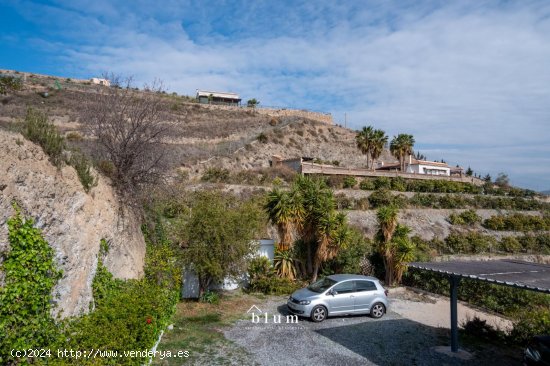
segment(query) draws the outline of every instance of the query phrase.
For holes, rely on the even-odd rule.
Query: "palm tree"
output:
[[[303,215],[301,205],[299,201],[299,197],[293,191],[288,192],[275,189],[268,193],[267,200],[265,206],[270,222],[277,227],[280,241],[278,250],[288,250],[292,244],[293,240],[292,234],[296,227],[300,222]]]
[[[394,260],[394,250],[392,241],[397,225],[397,215],[398,211],[396,207],[392,206],[383,206],[377,210],[377,218],[380,226],[379,235],[380,246],[379,247],[380,254],[382,255],[385,269],[385,283],[389,286],[393,283],[394,277],[394,269],[395,265]]]
[[[367,155],[367,169],[369,166],[369,155],[371,152],[374,134],[374,129],[371,125],[367,127],[363,127],[363,129],[356,134],[356,143],[358,147],[362,154]]]
[[[397,224],[392,240],[394,253],[394,283],[400,283],[404,272],[406,271],[409,262],[415,259],[415,248],[412,242],[410,241],[409,236],[411,229],[403,225]]]
[[[319,269],[322,263],[335,257],[338,253],[340,249],[346,247],[349,243],[351,236],[347,222],[346,215],[343,213],[338,213],[333,211],[326,214],[319,218],[317,225],[317,247],[315,252],[313,273],[312,278],[312,282],[317,279]]]
[[[283,254],[287,254],[293,243],[293,234],[296,233],[298,238],[304,243],[306,252],[303,256],[299,266],[306,265],[306,271],[315,281],[322,263],[336,256],[340,248],[349,242],[350,236],[345,214],[336,212],[336,202],[332,191],[323,179],[314,179],[304,176],[299,176],[294,182],[291,190],[286,192],[275,189],[268,193],[267,201],[265,207],[272,224],[276,225],[279,232],[280,240],[277,259],[277,269],[280,274],[291,277],[296,273],[290,267],[292,263],[287,258],[283,258]]]
[[[370,153],[372,160],[372,170],[374,170],[376,161],[380,156],[384,149],[384,148],[388,141],[388,137],[383,130],[378,129],[374,131]]]
[[[405,161],[407,156],[413,154],[413,148],[415,141],[414,136],[407,134],[399,134],[398,136],[394,136],[390,144],[390,152],[399,160],[400,164],[401,171],[404,172],[405,170]]]

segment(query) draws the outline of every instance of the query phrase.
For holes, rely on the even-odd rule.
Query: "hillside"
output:
[[[189,172],[191,176],[199,177],[206,168],[214,166],[235,170],[268,167],[272,155],[279,155],[285,158],[306,156],[326,161],[336,161],[342,166],[357,167],[364,166],[366,159],[359,158],[354,139],[355,134],[352,130],[311,119],[291,115],[287,116],[273,116],[248,108],[216,108],[191,102],[192,98],[163,94],[158,94],[165,105],[166,118],[171,126],[170,137],[165,141],[169,146],[169,160],[172,168],[182,168]],[[28,106],[48,111],[50,117],[62,132],[67,136],[75,132],[84,137],[86,136],[85,126],[79,123],[80,107],[83,100],[100,88],[83,81],[27,74],[24,90],[13,95],[2,98],[1,103],[0,124],[8,125],[22,118]],[[394,162],[396,161],[386,150],[379,161]],[[85,148],[86,142],[74,141]]]
[[[145,111],[112,108],[110,102],[120,100],[95,98],[110,90],[82,81],[27,74],[22,89],[0,98],[0,254],[9,259],[7,220],[15,213],[12,203],[16,202],[26,217],[32,218],[55,253],[55,263],[64,275],[52,288],[51,313],[71,318],[63,338],[73,347],[129,349],[152,348],[165,331],[165,344],[176,334],[194,337],[194,322],[182,321],[173,312],[186,286],[203,290],[196,305],[230,309],[225,293],[210,285],[226,282],[228,271],[218,277],[206,273],[207,286],[198,273],[195,284],[190,268],[236,268],[251,275],[248,290],[265,294],[282,293],[285,298],[311,278],[305,264],[312,259],[307,252],[320,251],[320,236],[298,241],[299,226],[287,231],[289,265],[297,274],[288,279],[264,258],[255,258],[268,266],[253,265],[244,259],[255,254],[254,239],[269,238],[281,244],[280,227],[267,221],[266,208],[283,206],[294,198],[286,194],[290,187],[300,193],[296,212],[311,210],[299,225],[312,225],[307,232],[319,230],[315,221],[324,216],[331,225],[340,225],[326,242],[332,247],[333,234],[342,235],[333,257],[319,261],[314,274],[359,273],[383,278],[386,268],[380,255],[378,212],[393,211],[396,236],[399,231],[399,256],[403,262],[464,258],[478,260],[504,258],[550,263],[550,201],[532,191],[470,179],[452,179],[385,172],[372,176],[326,175],[321,185],[315,180],[296,181],[297,172],[284,165],[269,166],[274,155],[284,158],[308,157],[324,169],[347,174],[366,165],[366,158],[357,150],[354,131],[331,124],[308,113],[200,105],[188,97],[125,88],[122,96],[132,103],[152,102]],[[480,287],[468,301],[508,316],[513,306],[495,307],[509,298],[547,308],[545,299],[511,290],[498,291],[497,300]],[[411,270],[401,283],[429,291],[434,278],[425,282]],[[138,125],[139,116],[158,108],[157,118]],[[134,137],[144,131],[159,132],[159,139],[149,141]],[[151,181],[134,180],[136,171],[157,174]],[[397,160],[385,149],[378,161],[393,163]],[[310,191],[320,200],[308,208]],[[99,125],[97,120],[109,119],[114,114],[111,125]],[[115,140],[116,153],[108,152],[110,139]],[[190,302],[181,302],[178,309],[191,309]],[[157,160],[152,151],[166,154]],[[0,281],[10,277],[0,272]],[[449,282],[441,278],[445,291]],[[112,134],[101,135],[103,127]],[[267,199],[265,193],[277,188]],[[137,281],[121,281],[117,279],[141,279]],[[118,135],[131,138],[116,140]],[[29,330],[28,339],[36,336]]]
[[[168,155],[168,169],[165,173],[166,177],[183,181],[186,185],[198,183],[206,178],[205,172],[216,173],[205,180],[225,184],[245,183],[245,187],[269,189],[273,178],[281,174],[284,181],[292,178],[291,172],[277,172],[268,167],[273,154],[288,158],[307,156],[329,164],[338,164],[345,167],[364,167],[367,159],[357,151],[354,131],[324,122],[292,115],[270,115],[251,108],[219,107],[195,103],[190,97],[157,93],[163,107],[163,117],[169,128],[169,132],[163,141]],[[73,80],[40,75],[22,74],[26,76],[23,90],[1,99],[0,127],[13,128],[13,124],[23,118],[28,107],[44,110],[73,147],[88,152],[93,143],[90,139],[87,127],[80,122],[83,104],[102,88],[83,80]],[[404,206],[407,210],[400,213],[405,223],[412,228],[414,234],[426,239],[438,238],[443,240],[451,231],[452,227],[446,219],[453,208],[464,209],[470,208],[472,203],[455,206],[444,203],[443,207],[425,207],[408,204]],[[350,220],[372,238],[376,230],[376,222],[372,208],[365,211],[353,209],[349,212]],[[358,191],[358,182],[355,190],[339,190],[339,196],[360,203],[368,199],[370,190]],[[524,212],[529,206],[528,202],[523,205],[502,206],[507,210],[479,211],[483,218],[515,211],[514,207]],[[388,163],[397,162],[386,149],[379,160]],[[342,177],[328,179],[334,188],[342,188]],[[495,232],[484,232],[497,237],[502,236]],[[136,90],[136,96],[149,92]],[[411,200],[414,193],[404,192]],[[494,208],[490,205],[471,208]],[[474,201],[478,200],[475,195],[467,199]],[[489,200],[500,200],[496,198],[484,197]],[[526,210],[536,214],[539,210]]]

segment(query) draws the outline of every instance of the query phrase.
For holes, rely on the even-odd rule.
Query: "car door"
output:
[[[374,282],[367,280],[355,280],[354,305],[354,312],[366,312],[370,311],[371,305],[375,298],[377,294],[377,288]]]
[[[330,305],[329,314],[350,313],[354,312],[354,304],[355,286],[354,281],[345,281],[335,285],[332,289],[334,294],[327,293],[327,301]]]

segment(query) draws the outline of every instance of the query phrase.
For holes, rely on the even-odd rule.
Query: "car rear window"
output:
[[[356,281],[356,290],[357,292],[366,291],[373,291],[377,290],[377,288],[374,282],[370,281],[363,280],[359,281]]]
[[[354,281],[348,281],[337,284],[333,289],[336,291],[340,294],[350,293],[355,291],[354,285]]]

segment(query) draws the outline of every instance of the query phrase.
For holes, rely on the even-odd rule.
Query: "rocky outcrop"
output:
[[[92,296],[92,281],[96,271],[100,240],[105,238],[110,244],[110,249],[105,261],[107,267],[116,278],[139,278],[143,272],[145,245],[136,217],[126,210],[122,210],[112,189],[104,179],[100,178],[98,185],[89,194],[85,193],[73,168],[68,166],[59,169],[52,165],[40,147],[24,139],[21,135],[0,130],[0,251],[8,249],[7,227],[6,222],[13,213],[12,202],[16,201],[26,215],[34,218],[36,226],[40,228],[49,244],[54,248],[58,265],[63,271],[63,277],[54,290],[57,304],[55,311],[63,317],[75,315],[88,311]]]

